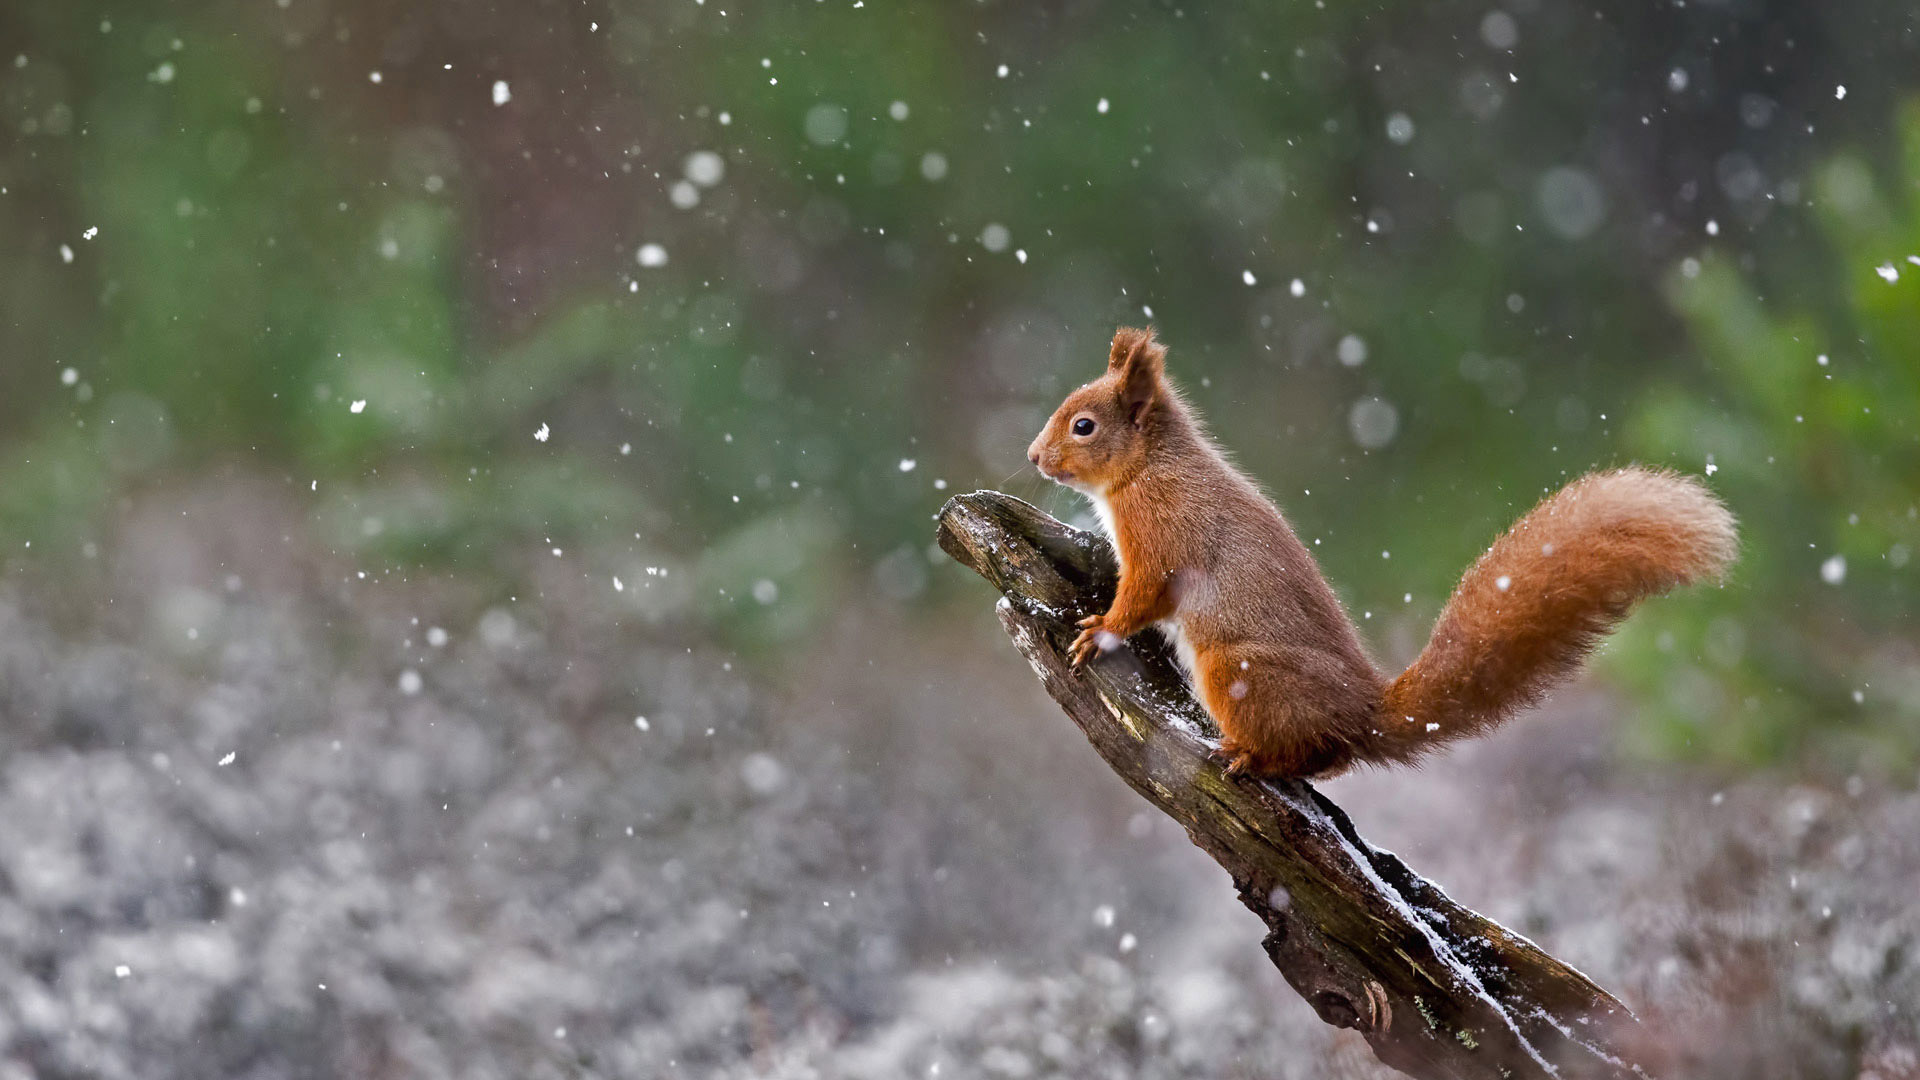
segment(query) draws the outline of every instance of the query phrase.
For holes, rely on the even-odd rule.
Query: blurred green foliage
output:
[[[1913,744],[1914,413],[1920,136],[1910,115],[1900,162],[1881,153],[1897,96],[1916,84],[1911,46],[1875,30],[1873,11],[1331,3],[1204,11],[1157,4],[906,6],[795,3],[721,14],[716,6],[297,3],[13,5],[0,18],[10,66],[0,70],[0,310],[9,338],[0,380],[0,543],[33,568],[75,567],[111,533],[117,496],[235,465],[278,478],[310,511],[315,540],[364,566],[434,568],[511,589],[553,548],[596,580],[621,577],[636,616],[726,636],[750,656],[777,656],[852,603],[979,598],[926,551],[930,515],[952,490],[1001,485],[1071,515],[1078,504],[1024,471],[1020,450],[1061,393],[1095,372],[1114,323],[1155,321],[1174,348],[1173,370],[1237,456],[1280,498],[1386,656],[1415,648],[1461,566],[1539,494],[1592,467],[1634,458],[1705,468],[1746,522],[1748,554],[1729,588],[1653,605],[1610,650],[1605,670],[1647,705],[1640,743],[1651,753],[1767,762],[1819,748],[1841,766]],[[1830,557],[1847,559],[1843,582],[1821,580]]]
[[[1618,670],[1650,691],[1660,687],[1645,675],[1680,641],[1699,648],[1715,675],[1671,686],[1651,735],[1666,749],[1695,744],[1747,760],[1769,761],[1800,749],[1815,731],[1885,769],[1910,769],[1920,748],[1920,700],[1910,563],[1920,542],[1920,302],[1920,106],[1902,111],[1898,132],[1899,164],[1883,182],[1858,154],[1838,154],[1814,171],[1812,192],[1822,250],[1815,264],[1825,289],[1790,301],[1720,252],[1685,261],[1667,280],[1667,293],[1706,362],[1698,385],[1658,384],[1635,419],[1633,439],[1655,456],[1714,463],[1717,485],[1745,519],[1745,553],[1734,587],[1692,608],[1700,617],[1681,628],[1629,637]]]

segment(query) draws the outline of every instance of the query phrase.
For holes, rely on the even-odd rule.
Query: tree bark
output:
[[[1381,1062],[1419,1079],[1645,1077],[1633,1054],[1646,1038],[1630,1010],[1585,976],[1514,932],[1457,904],[1387,851],[1375,849],[1359,836],[1345,813],[1304,781],[1231,778],[1208,756],[1218,729],[1191,695],[1164,642],[1145,634],[1074,672],[1064,655],[1078,618],[1106,610],[1117,581],[1117,567],[1105,539],[1070,528],[1020,500],[992,491],[951,498],[939,517],[941,548],[1001,590],[1000,621],[1050,693],[1113,770],[1135,790],[1184,826],[1193,840],[1231,874],[1243,902],[1269,926],[1263,947],[1280,972],[1325,1022],[1361,1032]]]

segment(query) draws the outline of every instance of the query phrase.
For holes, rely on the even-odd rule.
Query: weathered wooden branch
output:
[[[1135,790],[1186,827],[1192,840],[1230,872],[1244,903],[1268,925],[1265,949],[1281,973],[1327,1023],[1360,1031],[1382,1062],[1419,1078],[1645,1077],[1632,1054],[1644,1038],[1630,1010],[1583,975],[1519,935],[1457,904],[1398,859],[1362,840],[1343,811],[1305,782],[1229,778],[1208,755],[1216,729],[1189,692],[1166,647],[1149,634],[1075,672],[1064,653],[1076,618],[1106,609],[1118,576],[1106,541],[1064,525],[1024,502],[992,491],[951,498],[940,516],[939,544],[955,559],[981,574],[1005,595],[998,607],[1001,622],[1051,694],[1111,767]]]

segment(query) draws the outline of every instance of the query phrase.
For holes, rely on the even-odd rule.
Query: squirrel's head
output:
[[[1153,329],[1121,328],[1113,338],[1107,370],[1102,376],[1069,394],[1030,446],[1027,455],[1043,474],[1055,481],[1090,494],[1101,495],[1132,476],[1144,465],[1151,432],[1172,400],[1163,378],[1165,347],[1155,340]]]

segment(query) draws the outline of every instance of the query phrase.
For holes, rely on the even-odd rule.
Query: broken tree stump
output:
[[[1242,900],[1270,928],[1263,945],[1275,966],[1324,1021],[1361,1032],[1381,1062],[1418,1078],[1644,1078],[1631,1051],[1646,1041],[1632,1012],[1591,980],[1513,931],[1457,904],[1390,853],[1374,848],[1358,835],[1345,813],[1305,781],[1231,778],[1208,755],[1218,730],[1190,693],[1169,652],[1153,635],[1143,635],[1075,672],[1064,654],[1077,618],[1106,610],[1117,581],[1117,566],[1105,539],[1071,528],[1010,495],[984,491],[953,497],[940,512],[939,545],[1003,592],[997,609],[1004,627],[1052,696],[1121,779],[1184,826],[1193,840],[1231,874]]]

